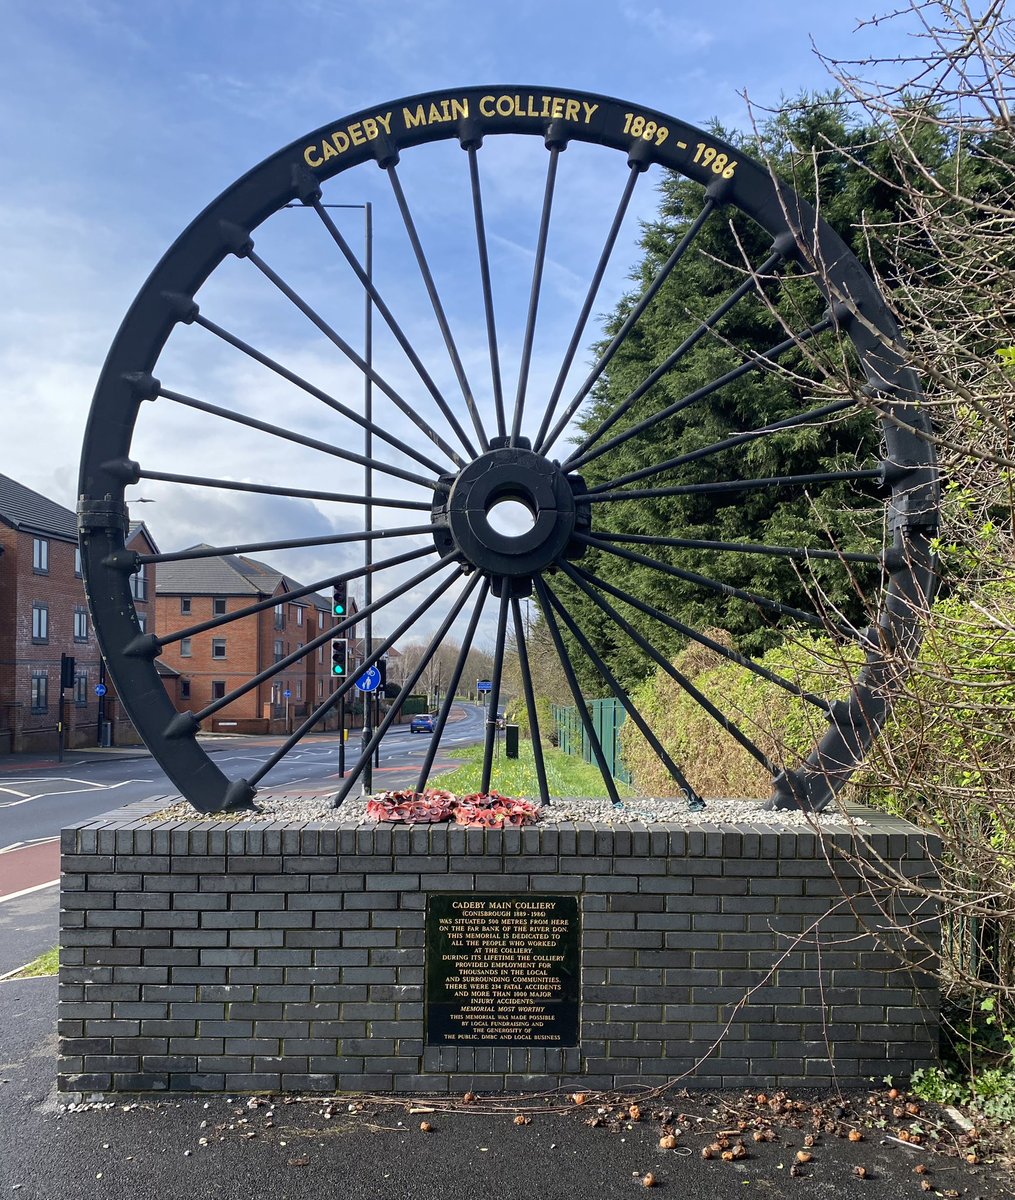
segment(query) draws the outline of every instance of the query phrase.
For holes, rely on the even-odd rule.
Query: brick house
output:
[[[156,601],[157,634],[163,636],[277,597],[278,603],[210,630],[168,644],[161,659],[179,674],[176,707],[197,713],[214,701],[222,698],[335,625],[330,597],[312,594],[287,601],[285,593],[299,589],[302,585],[267,564],[245,556],[225,555],[160,564]],[[330,693],[330,645],[326,643],[215,712],[205,727],[211,731],[246,733],[281,732],[294,726]],[[320,729],[337,728],[337,714],[330,714]],[[356,613],[356,602],[350,597],[350,613]],[[360,661],[353,653],[350,670]]]
[[[75,658],[74,687],[64,693],[65,745],[70,748],[97,744],[101,738],[101,722],[109,721],[115,741],[128,744],[138,739],[121,709],[111,682],[107,679],[86,603],[74,512],[4,475],[0,475],[0,753],[55,750],[57,746],[62,654]],[[140,622],[153,626],[154,568],[130,579]],[[157,548],[144,523],[131,524],[127,547],[143,553],[157,553]],[[107,683],[108,695],[100,700],[94,691],[99,683]],[[159,664],[172,689],[171,675]]]

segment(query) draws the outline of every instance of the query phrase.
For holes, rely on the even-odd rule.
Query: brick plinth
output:
[[[61,1090],[74,1092],[187,1091],[525,1091],[573,1085],[594,1089],[662,1083],[680,1076],[681,1086],[712,1087],[860,1084],[934,1062],[937,1042],[937,993],[934,979],[914,968],[938,944],[937,914],[922,890],[935,882],[936,839],[899,820],[864,812],[868,825],[825,832],[773,830],[762,825],[704,826],[566,824],[499,831],[440,826],[359,828],[317,824],[283,826],[241,822],[146,823],[140,805],[64,830],[59,1028]],[[581,912],[580,1045],[575,1049],[424,1045],[424,912],[430,893],[577,894]]]

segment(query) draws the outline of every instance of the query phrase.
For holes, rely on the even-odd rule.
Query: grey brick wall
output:
[[[59,1086],[65,1091],[517,1091],[572,1085],[592,1089],[667,1082],[696,1087],[857,1084],[889,1074],[901,1077],[936,1058],[937,994],[934,978],[918,969],[939,942],[937,911],[920,889],[934,882],[938,841],[902,822],[871,813],[862,834],[773,831],[762,826],[597,826],[585,823],[496,831],[439,826],[358,828],[317,824],[286,827],[238,821],[151,823],[137,805],[63,831]],[[424,913],[427,892],[578,894],[581,908],[581,1035],[575,1049],[424,1046]],[[876,863],[913,886],[889,887],[873,878]]]

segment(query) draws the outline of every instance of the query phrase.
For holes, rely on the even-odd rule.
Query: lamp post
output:
[[[373,318],[373,235],[372,203],[321,204],[324,209],[358,210],[364,212],[364,238],[365,244],[363,270],[369,285],[365,290],[364,335],[364,360],[367,368],[364,387],[364,455],[366,459],[364,470],[364,492],[367,536],[364,540],[364,601],[368,611],[373,597],[372,579],[373,543],[369,535],[373,529],[373,514],[371,501],[373,493],[372,452],[372,412],[373,390],[372,380],[373,348],[372,332]],[[373,731],[372,726],[374,703],[373,693],[362,693],[364,720],[361,745],[365,750]],[[344,776],[345,698],[340,701],[340,775]],[[372,614],[368,613],[365,619],[364,640],[365,658],[372,652]],[[364,794],[372,791],[372,762],[368,760],[362,776]],[[293,203],[285,206],[294,209],[304,209],[306,205]],[[376,758],[379,764],[379,747]],[[379,697],[376,702],[379,710]]]

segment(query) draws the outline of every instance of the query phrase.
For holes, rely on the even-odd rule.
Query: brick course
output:
[[[693,1087],[858,1085],[885,1075],[903,1077],[936,1058],[938,998],[934,978],[902,964],[895,951],[920,961],[938,944],[938,914],[920,890],[934,883],[938,841],[901,821],[869,812],[867,826],[815,836],[810,830],[773,835],[759,826],[695,827],[562,825],[521,831],[298,825],[283,830],[249,822],[145,824],[142,805],[64,830],[59,1087],[65,1091],[511,1091],[573,1086],[595,1089],[679,1081]],[[581,1034],[577,1049],[424,1045],[424,911],[427,892],[577,893],[581,912]],[[863,865],[880,858],[914,882],[914,892],[892,893],[866,873]],[[886,915],[895,910],[909,934],[888,929]]]

